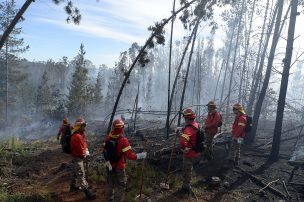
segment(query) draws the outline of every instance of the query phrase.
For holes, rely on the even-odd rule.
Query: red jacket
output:
[[[66,126],[70,127],[71,129],[71,125],[69,124],[62,124],[60,127],[58,132],[58,136],[64,135],[66,130]]]
[[[107,136],[106,137],[104,141],[105,142],[110,140],[110,138],[119,138],[118,140],[117,149],[116,151],[118,156],[122,156],[121,157],[118,162],[112,163],[111,164],[113,169],[116,169],[123,170],[126,168],[126,164],[124,156],[128,159],[132,160],[136,160],[137,159],[137,155],[133,152],[130,144],[129,143],[128,139],[121,134],[116,135],[112,132]]]
[[[218,133],[218,125],[221,120],[221,117],[219,112],[215,111],[216,112],[212,112],[210,113],[209,111],[207,118],[204,123],[205,123],[205,129],[208,134],[216,135],[214,134]]]
[[[86,152],[87,146],[85,133],[81,134],[78,132],[77,132],[72,135],[70,144],[71,148],[71,155],[75,158],[80,158],[84,159],[86,155]]]
[[[192,148],[188,151],[190,152],[184,153],[184,157],[189,158],[195,158],[199,156],[201,154],[199,153],[198,153],[192,149],[196,144],[197,135],[196,137],[197,132],[198,127],[199,129],[199,125],[197,122],[193,121],[190,125],[185,126],[182,130],[183,134],[180,136],[179,140],[181,148],[181,149],[190,148]]]
[[[245,134],[245,128],[247,120],[246,115],[237,115],[235,118],[235,120],[232,126],[232,137],[238,138],[239,137],[244,138]]]

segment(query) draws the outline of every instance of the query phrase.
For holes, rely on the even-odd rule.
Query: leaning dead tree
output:
[[[197,34],[197,31],[200,19],[197,19],[197,23],[194,29],[194,36],[193,38],[192,45],[189,57],[188,64],[185,77],[184,82],[182,94],[181,98],[180,107],[179,111],[182,111],[183,109],[184,98],[187,85],[187,83],[189,71],[191,64],[192,57],[195,43]],[[178,124],[180,127],[181,121],[181,113],[179,113],[178,118]]]
[[[281,139],[282,127],[286,98],[287,89],[288,85],[289,71],[290,71],[293,48],[294,38],[296,19],[297,15],[298,0],[292,0],[291,7],[289,26],[288,31],[288,35],[286,49],[285,57],[283,61],[284,62],[284,66],[283,70],[280,90],[277,110],[277,114],[276,119],[272,146],[271,153],[268,160],[271,161],[277,161],[279,158],[280,143]]]
[[[35,1],[36,0],[27,0],[20,9],[17,13],[13,20],[11,21],[6,29],[2,35],[0,41],[0,50],[1,50],[5,42],[12,31],[16,25],[22,17],[25,12],[31,4],[31,3]],[[72,1],[67,1],[67,6],[66,4],[65,10],[68,15],[67,19],[65,20],[68,22],[72,20],[75,24],[79,24],[80,23],[81,15],[78,9],[73,6]],[[57,4],[65,0],[53,0],[53,2]]]
[[[155,37],[161,37],[163,32],[163,27],[169,22],[179,13],[188,7],[192,4],[198,0],[194,0],[190,2],[185,4],[185,5],[172,14],[169,18],[162,20],[162,22],[158,24],[157,23],[155,28],[152,28],[152,32],[153,31],[151,35],[148,39],[145,44],[140,50],[137,56],[134,60],[131,66],[127,72],[126,71],[125,77],[119,90],[113,109],[109,123],[107,130],[107,133],[109,133],[111,129],[111,127],[115,114],[118,104],[124,88],[129,78],[131,73],[139,59],[141,59],[147,54],[145,50],[146,50],[147,46],[152,47],[154,46],[152,41],[154,38]]]
[[[279,38],[279,29],[281,24],[281,20],[283,8],[284,0],[278,0],[278,10],[276,18],[275,29],[273,34],[273,38],[271,48],[268,59],[268,63],[262,87],[258,100],[255,106],[255,110],[253,118],[253,126],[252,130],[250,134],[251,140],[251,142],[253,142],[256,134],[260,115],[262,109],[262,105],[265,97],[269,82],[271,74],[272,67],[274,59],[276,49]]]

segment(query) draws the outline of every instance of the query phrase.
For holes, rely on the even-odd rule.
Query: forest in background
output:
[[[285,55],[283,50],[288,36],[288,24],[292,2],[244,0],[236,2],[231,6],[218,2],[217,6],[221,7],[219,16],[213,18],[213,10],[215,2],[183,10],[176,20],[180,20],[189,32],[188,36],[173,42],[171,47],[169,32],[165,34],[167,38],[156,38],[161,46],[152,45],[145,53],[146,62],[137,62],[133,71],[129,76],[118,105],[117,112],[121,111],[130,113],[138,101],[137,108],[143,111],[161,111],[165,114],[149,116],[153,119],[157,118],[164,119],[168,106],[168,68],[171,72],[171,118],[175,118],[183,96],[183,108],[192,106],[199,115],[206,113],[205,104],[211,100],[215,100],[228,123],[232,105],[237,102],[242,103],[249,115],[253,115],[257,104],[260,108],[261,118],[272,120],[276,118],[281,77],[283,73]],[[22,58],[22,53],[30,48],[20,36],[23,28],[17,26],[1,50],[0,60],[1,64],[1,99],[0,109],[1,117],[0,125],[4,128],[12,128],[27,127],[32,124],[44,125],[51,121],[60,120],[65,116],[71,117],[71,121],[78,116],[83,116],[89,119],[103,119],[110,114],[121,85],[142,47],[135,42],[129,49],[121,53],[113,68],[102,65],[97,67],[86,59],[86,54],[85,44],[79,44],[78,54],[73,58],[62,57],[61,61],[28,61]],[[303,79],[302,70],[303,64],[301,49],[294,49],[294,54],[286,101],[285,118],[292,119],[298,121],[302,120],[303,102],[302,86]],[[1,22],[1,30],[4,31],[10,21],[16,14],[17,10],[13,1],[3,1],[1,7]],[[220,47],[214,46],[219,32],[226,37],[222,39],[224,45]],[[258,102],[261,92],[266,90],[262,105]],[[157,25],[151,26],[148,30],[156,31]],[[207,10],[200,17],[199,9]],[[181,95],[185,86],[185,95]],[[186,5],[187,1],[179,2]],[[281,20],[277,23],[278,15]],[[270,84],[264,84],[265,80]]]

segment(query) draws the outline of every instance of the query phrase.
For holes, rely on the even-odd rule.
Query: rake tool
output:
[[[166,175],[165,182],[160,183],[160,187],[163,189],[168,190],[170,189],[170,187],[168,183],[170,169],[173,155],[174,150],[175,150],[177,138],[180,131],[180,130],[179,128],[175,135],[174,143],[173,147],[171,151],[169,162]]]
[[[145,197],[143,193],[142,194],[143,186],[143,176],[145,165],[145,159],[142,159],[141,170],[141,176],[140,187],[140,191],[139,195],[136,196],[135,201],[142,201]],[[144,146],[143,151],[146,151],[147,141],[147,139],[144,139]]]

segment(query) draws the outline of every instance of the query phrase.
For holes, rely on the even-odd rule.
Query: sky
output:
[[[92,61],[97,67],[103,63],[112,68],[119,57],[119,53],[128,49],[133,42],[138,42],[142,46],[151,33],[146,29],[163,18],[168,18],[171,13],[173,1],[167,0],[74,0],[74,5],[79,8],[82,16],[80,25],[68,24],[65,20],[67,16],[64,10],[65,2],[58,5],[54,4],[51,0],[40,0],[32,3],[24,15],[25,20],[19,24],[23,31],[23,37],[25,41],[30,47],[29,51],[20,56],[32,61],[44,61],[51,59],[57,61],[66,55],[71,60],[77,55],[81,43],[83,43],[86,51],[86,58]],[[175,37],[182,37],[183,33],[181,25],[175,31]],[[18,10],[21,7],[24,1],[18,0],[17,5]],[[176,7],[179,8],[178,2]]]

